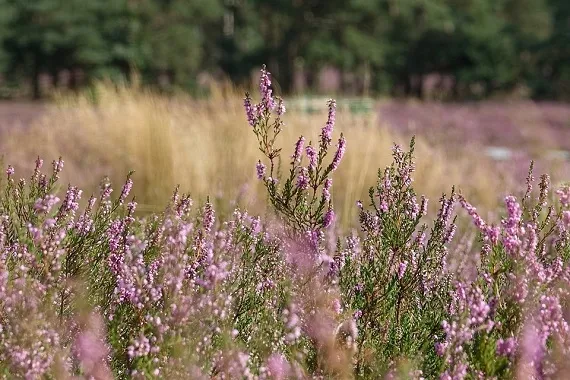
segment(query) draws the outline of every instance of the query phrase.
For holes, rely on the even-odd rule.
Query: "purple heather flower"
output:
[[[437,342],[435,345],[436,354],[441,357],[443,357],[447,348],[448,343],[446,342]]]
[[[264,66],[261,70],[260,85],[260,91],[262,99],[260,105],[261,111],[272,111],[275,107],[275,102],[272,95],[271,83],[270,74]]]
[[[88,328],[79,333],[75,341],[74,348],[83,370],[86,375],[106,375],[102,378],[110,378],[110,371],[106,364],[106,360],[108,356],[108,349],[102,337],[102,322],[98,316],[93,315],[89,319],[88,324]],[[99,376],[92,376],[96,378]]]
[[[562,213],[562,222],[565,229],[568,229],[570,226],[570,211],[568,210],[564,210]]]
[[[336,314],[341,314],[343,309],[341,303],[341,301],[337,298],[335,298],[332,303],[333,303],[333,310],[334,310]]]
[[[56,179],[59,179],[59,173],[63,170],[64,162],[61,157],[56,162],[55,159],[52,163],[53,169],[53,174]]]
[[[322,129],[320,138],[321,140],[321,146],[325,148],[329,146],[332,140],[332,135],[334,127],[336,115],[336,101],[331,98],[328,102],[328,108],[329,108],[327,121],[325,125]]]
[[[515,338],[513,337],[509,337],[511,338],[503,339],[499,339],[496,344],[496,350],[497,354],[501,356],[512,357],[515,353],[517,342]]]
[[[343,135],[341,133],[341,136],[338,141],[337,150],[331,164],[332,168],[332,171],[336,170],[338,167],[344,155],[346,147],[346,141]]]
[[[329,201],[331,196],[330,191],[332,184],[332,180],[331,178],[327,178],[325,181],[322,192],[323,196],[323,198],[327,201]]]
[[[386,213],[390,210],[389,209],[388,203],[384,200],[383,199],[380,203],[379,210],[385,213]]]
[[[455,224],[451,224],[447,230],[444,237],[444,241],[443,239],[444,244],[448,244],[453,238],[453,237],[455,234],[457,226]]]
[[[489,226],[487,224],[480,216],[477,212],[475,207],[470,204],[461,196],[459,199],[461,205],[468,213],[472,218],[473,222],[478,229],[482,232],[484,236],[486,241],[490,241],[495,244],[498,240],[498,238],[501,230],[497,227]]]
[[[570,186],[566,186],[556,191],[556,193],[559,197],[561,204],[565,207],[569,207],[570,205]]]
[[[47,194],[44,198],[37,199],[34,205],[34,210],[38,213],[49,213],[54,205],[58,203],[60,200],[59,198],[51,194]]]
[[[289,377],[291,370],[291,366],[283,354],[277,353],[273,353],[267,360],[266,366],[272,379],[277,380],[283,380]]]
[[[10,165],[9,165],[6,171],[6,173],[9,179],[15,172],[14,168]]]
[[[79,205],[78,201],[80,200],[82,193],[82,191],[78,189],[79,188],[73,186],[69,186],[64,199],[62,207],[65,212],[74,211],[78,209]]]
[[[106,182],[107,183],[103,183],[100,190],[101,190],[101,200],[105,200],[110,197],[111,194],[113,190],[110,183]]]
[[[244,99],[244,107],[249,125],[253,127],[256,123],[257,122],[257,118],[255,114],[255,110],[253,105],[252,107],[251,99],[248,93],[246,96]]]
[[[309,183],[309,177],[307,168],[303,167],[301,169],[300,167],[300,172],[297,178],[297,186],[300,190],[304,190],[308,187]]]
[[[420,215],[423,216],[427,215],[428,199],[423,195],[422,194],[421,198]]]
[[[317,153],[315,149],[312,145],[308,145],[305,150],[306,150],[306,153],[309,160],[309,166],[308,166],[310,170],[314,170],[316,169],[317,161]]]
[[[541,335],[540,330],[533,322],[526,322],[523,328],[522,335],[520,339],[521,352],[521,356],[516,374],[517,378],[542,378],[540,369],[543,364],[546,349],[545,344]]]
[[[215,221],[215,212],[211,203],[207,202],[204,207],[203,210],[203,222],[202,220],[204,231],[209,234],[211,231],[214,225]]]
[[[119,204],[123,204],[124,202],[131,190],[133,185],[133,182],[131,178],[129,177],[123,186],[121,193],[119,197]]]
[[[278,102],[276,110],[276,112],[278,116],[282,116],[286,111],[286,110],[283,99],[279,97],[277,97]]]
[[[541,180],[539,184],[539,190],[540,188],[539,197],[539,201],[541,206],[545,206],[546,204],[547,197],[550,186],[550,176],[547,174],[543,174],[540,178]]]
[[[502,224],[504,231],[504,235],[502,239],[503,244],[508,253],[515,255],[521,243],[519,236],[519,226],[522,216],[522,211],[519,205],[516,201],[516,198],[512,196],[507,196],[505,200],[508,216],[508,218],[502,220]]]
[[[34,182],[38,180],[40,175],[40,170],[43,165],[43,161],[39,156],[36,160],[35,164],[35,168],[33,173],[32,180]]]
[[[295,149],[294,153],[291,158],[293,159],[293,162],[297,162],[297,163],[301,161],[302,153],[304,145],[305,139],[303,136],[300,136],[295,145]]]
[[[257,177],[258,179],[262,179],[264,177],[266,170],[266,166],[259,160],[257,164],[256,165],[256,171]]]
[[[402,279],[406,271],[408,265],[408,261],[405,260],[399,264],[398,271],[398,278],[401,279]]]
[[[323,227],[326,228],[330,227],[332,224],[335,218],[335,214],[333,209],[331,208],[333,207],[329,207],[329,208],[325,214],[323,220]]]

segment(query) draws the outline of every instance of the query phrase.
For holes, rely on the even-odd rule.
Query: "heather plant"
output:
[[[285,106],[282,99],[272,95],[270,74],[263,68],[261,73],[260,86],[261,102],[254,105],[248,93],[244,100],[244,104],[247,120],[258,140],[260,150],[269,162],[269,171],[260,159],[256,165],[257,177],[263,181],[267,189],[270,201],[278,213],[285,218],[289,226],[294,227],[297,232],[317,233],[323,229],[330,227],[334,220],[335,216],[331,198],[332,174],[338,167],[344,155],[347,142],[341,133],[333,158],[327,165],[326,160],[332,141],[336,111],[336,102],[332,99],[328,101],[328,119],[322,128],[317,147],[310,141],[305,148],[305,136],[300,136],[296,143],[291,158],[288,176],[282,178],[280,169],[282,165],[281,148],[276,148],[276,140],[284,125],[282,117],[285,112]]]
[[[413,359],[428,371],[434,364],[434,356],[432,352],[434,332],[438,329],[438,324],[445,314],[445,306],[449,300],[446,293],[451,277],[446,270],[447,245],[453,237],[456,228],[453,213],[455,194],[453,189],[449,197],[442,195],[437,217],[428,232],[428,225],[421,219],[427,215],[427,199],[423,195],[419,200],[412,185],[415,166],[413,158],[414,140],[412,139],[409,152],[404,152],[397,144],[393,150],[394,161],[391,166],[378,172],[378,182],[375,188],[370,189],[368,210],[359,200],[361,237],[348,237],[345,249],[341,249],[335,258],[332,274],[338,278],[345,304],[353,311],[360,332],[357,342],[359,348],[355,372],[359,377],[376,377],[387,371],[392,362],[401,357]]]
[[[564,309],[568,301],[568,266],[569,252],[567,235],[569,198],[570,191],[567,186],[557,190],[558,202],[551,198],[549,178],[546,174],[541,177],[538,194],[534,196],[532,166],[527,179],[527,190],[520,200],[513,196],[507,196],[505,200],[506,212],[499,225],[489,224],[478,215],[477,210],[462,197],[459,202],[472,218],[476,228],[480,231],[479,258],[476,263],[465,267],[455,278],[449,310],[450,320],[443,321],[444,336],[441,342],[437,344],[438,354],[444,358],[442,379],[462,379],[471,374],[477,374],[481,377],[511,378],[558,378],[564,372],[559,360],[568,354],[568,323]]]
[[[70,185],[62,202],[53,194],[64,161],[56,161],[50,178],[40,173],[43,161],[39,160],[29,185],[22,179],[16,185],[13,168],[9,167],[0,203],[2,216],[1,233],[2,254],[0,264],[0,333],[2,338],[0,371],[7,377],[37,378],[45,375],[56,376],[100,374],[101,378],[158,377],[165,375],[183,378],[190,372],[206,376],[219,374],[232,377],[253,376],[251,371],[260,372],[266,360],[295,352],[299,334],[288,297],[289,281],[277,240],[269,236],[258,219],[237,210],[231,220],[218,224],[211,204],[207,202],[197,216],[191,212],[192,201],[188,196],[175,193],[170,204],[163,213],[144,218],[135,215],[136,201],[127,199],[132,185],[130,175],[117,198],[111,198],[112,188],[106,180],[102,183],[100,196],[90,198],[83,211],[79,212],[80,190]],[[236,357],[228,362],[229,351]]]
[[[305,147],[305,136],[299,137],[294,147],[287,176],[282,175],[283,163],[281,157],[281,150],[276,144],[278,135],[285,126],[282,116],[286,113],[283,99],[272,95],[270,74],[263,67],[260,80],[260,103],[253,104],[250,95],[246,94],[244,105],[247,120],[259,142],[259,149],[268,161],[269,169],[260,159],[256,165],[257,178],[264,182],[271,203],[283,222],[283,239],[281,247],[286,254],[287,263],[292,277],[291,291],[298,308],[299,333],[308,339],[302,344],[301,355],[310,373],[340,377],[352,376],[351,365],[357,331],[353,320],[341,320],[338,309],[332,307],[340,302],[338,290],[327,281],[327,273],[333,258],[324,246],[326,232],[333,224],[335,217],[331,196],[332,174],[338,167],[345,153],[346,141],[341,133],[334,156],[326,163],[332,140],[337,105],[333,99],[328,101],[328,116],[316,146],[310,141]]]
[[[331,175],[338,167],[343,156],[346,144],[344,137],[340,136],[334,157],[328,165],[324,164],[331,141],[335,118],[335,101],[330,99],[327,123],[322,127],[317,150],[310,142],[304,150],[305,137],[301,136],[295,145],[290,164],[289,173],[282,185],[280,151],[275,145],[276,139],[284,124],[282,118],[284,107],[282,99],[273,99],[269,73],[262,68],[260,84],[261,103],[254,105],[247,93],[244,103],[247,118],[270,165],[269,174],[261,160],[257,164],[257,174],[268,190],[269,199],[277,212],[297,236],[308,236],[319,255],[315,260],[313,274],[326,280],[328,291],[340,293],[333,303],[344,331],[337,332],[353,350],[355,364],[354,375],[362,377],[377,377],[389,371],[394,361],[401,357],[419,359],[427,369],[438,361],[433,348],[433,336],[445,314],[445,305],[449,298],[447,292],[450,276],[445,270],[447,246],[455,233],[455,225],[452,218],[455,195],[453,191],[449,197],[442,196],[440,210],[431,230],[420,221],[427,212],[427,200],[423,195],[419,201],[412,186],[412,174],[415,169],[413,158],[414,139],[406,153],[398,146],[394,146],[392,166],[378,172],[378,185],[370,190],[370,210],[365,210],[359,201],[362,238],[355,236],[348,237],[345,248],[339,242],[336,252],[325,244],[325,229],[331,225],[334,214],[330,197]],[[429,351],[426,357],[417,354]],[[328,209],[324,212],[327,201]]]

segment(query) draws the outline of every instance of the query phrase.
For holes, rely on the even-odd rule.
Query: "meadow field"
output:
[[[78,95],[57,97],[54,103],[6,102],[0,105],[1,152],[5,162],[22,171],[32,170],[37,155],[50,160],[63,156],[67,164],[63,179],[89,191],[96,189],[102,177],[109,176],[114,183],[120,182],[132,169],[140,211],[159,211],[177,184],[200,202],[209,196],[220,211],[231,212],[237,204],[258,213],[266,210],[266,194],[256,180],[251,162],[255,162],[259,152],[254,143],[255,139],[243,126],[243,90],[227,85],[215,87],[210,98],[198,100],[188,97],[169,97],[131,86],[118,86],[100,82],[93,91]],[[491,212],[509,190],[514,190],[525,177],[531,160],[558,180],[566,178],[565,164],[570,147],[570,107],[563,104],[524,102],[489,102],[457,104],[426,103],[382,100],[375,102],[373,108],[364,113],[351,112],[346,106],[337,111],[337,127],[357,149],[348,150],[345,162],[337,174],[338,182],[333,194],[342,226],[350,226],[356,218],[355,200],[364,198],[379,169],[391,161],[392,143],[406,144],[415,135],[418,168],[415,181],[418,191],[434,198],[454,185],[487,212]],[[287,116],[287,126],[281,135],[284,145],[291,145],[302,134],[313,141],[326,113],[326,98],[312,100],[312,113],[300,107],[290,107]]]
[[[134,85],[122,86],[101,82],[83,93],[57,96],[52,103],[0,103],[0,152],[5,170],[0,195],[0,374],[3,378],[52,379],[172,378],[179,379],[563,379],[568,378],[570,275],[570,195],[568,161],[570,146],[570,105],[552,103],[491,101],[449,104],[375,100],[371,112],[355,113],[342,106],[343,100],[322,100],[320,112],[306,112],[272,93],[270,74],[263,70],[259,86],[244,98],[245,89],[220,84],[208,97],[166,96]]]

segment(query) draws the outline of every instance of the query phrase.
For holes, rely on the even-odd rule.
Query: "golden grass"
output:
[[[30,170],[37,155],[50,160],[61,155],[65,159],[64,180],[74,183],[87,191],[94,191],[103,176],[108,175],[118,189],[129,170],[134,170],[135,194],[142,210],[161,210],[177,183],[184,192],[190,192],[196,201],[202,201],[209,195],[220,212],[230,212],[237,204],[257,213],[265,212],[267,203],[265,193],[255,177],[255,163],[261,156],[254,136],[246,122],[242,107],[242,92],[228,86],[217,88],[208,100],[196,100],[184,97],[168,98],[135,87],[118,87],[102,83],[95,87],[96,103],[89,94],[61,98],[55,107],[30,128],[14,131],[2,141],[2,152],[6,162],[15,166],[17,170]],[[347,140],[347,153],[333,179],[333,198],[342,227],[353,224],[356,214],[355,203],[357,199],[367,200],[367,189],[375,183],[377,170],[391,163],[391,148],[394,141],[406,146],[409,141],[389,131],[373,116],[353,116],[346,112],[338,111],[335,137],[343,131]],[[430,146],[418,137],[416,146],[417,168],[415,179],[415,189],[431,198],[433,206],[442,192],[449,192],[452,185],[456,185],[479,206],[490,209],[496,205],[498,195],[506,189],[504,179],[492,174],[486,161],[476,151],[464,150],[460,156],[453,156],[442,147]],[[281,138],[282,153],[290,156],[295,141],[300,134],[315,141],[326,118],[326,103],[322,113],[309,115],[289,110],[285,117],[286,127]]]

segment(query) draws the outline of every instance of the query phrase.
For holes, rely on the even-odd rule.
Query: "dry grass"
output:
[[[95,106],[91,95],[61,98],[57,106],[28,129],[11,132],[2,142],[2,153],[17,170],[30,169],[37,154],[50,160],[60,155],[65,159],[65,179],[87,190],[94,190],[103,176],[107,175],[119,186],[130,169],[135,171],[135,193],[143,210],[159,210],[178,183],[198,201],[210,195],[220,212],[229,212],[237,204],[258,213],[263,212],[266,206],[265,194],[255,178],[254,164],[261,155],[245,119],[242,107],[242,92],[228,86],[216,89],[208,100],[181,98],[170,99],[133,87],[117,87],[102,83],[95,87],[97,101]],[[391,148],[394,141],[407,145],[408,141],[381,127],[375,117],[354,116],[339,111],[335,136],[342,131],[347,139],[347,154],[334,178],[333,199],[343,226],[354,221],[356,200],[367,198],[367,189],[374,184],[378,168],[388,165],[391,160]],[[450,156],[443,147],[431,146],[419,138],[416,147],[417,164],[416,189],[430,197],[433,205],[443,190],[448,192],[454,183],[471,199],[488,210],[495,206],[499,195],[506,189],[505,180],[492,173],[488,164],[476,151],[465,149],[460,156]],[[294,142],[299,135],[315,140],[326,117],[326,103],[322,114],[309,115],[291,111],[286,114],[286,128],[281,140],[285,155],[291,154]]]

